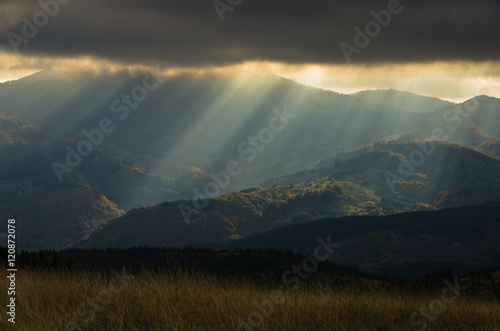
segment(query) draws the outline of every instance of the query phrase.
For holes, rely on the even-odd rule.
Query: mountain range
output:
[[[396,90],[365,91],[347,95],[305,86],[272,74],[178,74],[160,77],[147,72],[126,72],[108,73],[76,72],[69,75],[51,71],[43,71],[16,81],[0,84],[0,217],[18,219],[20,237],[18,245],[27,250],[70,247],[104,247],[212,245],[228,245],[235,240],[282,228],[314,225],[321,219],[334,217],[349,224],[354,216],[386,217],[396,214],[422,211],[439,213],[443,209],[462,206],[472,206],[500,200],[500,99],[478,96],[459,104]],[[375,261],[376,266],[364,268],[369,271],[387,272],[390,264]],[[479,229],[483,236],[492,229],[485,226]],[[368,235],[361,231],[356,240],[365,240]],[[355,260],[344,260],[350,265],[361,267]],[[443,233],[434,234],[433,241],[445,237]],[[497,203],[482,209],[495,210]],[[390,235],[384,230],[379,239]]]

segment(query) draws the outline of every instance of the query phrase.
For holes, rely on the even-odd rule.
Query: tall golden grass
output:
[[[341,290],[311,282],[301,285],[297,290],[280,288],[282,292],[273,292],[278,289],[272,285],[262,285],[247,279],[222,279],[215,276],[188,273],[180,271],[174,274],[155,274],[145,271],[129,280],[121,288],[118,281],[110,284],[113,275],[94,272],[73,272],[58,270],[47,271],[35,270],[19,270],[16,281],[17,312],[15,325],[7,322],[6,308],[8,284],[5,271],[1,279],[3,313],[0,322],[0,330],[62,330],[71,329],[92,330],[239,330],[355,330],[419,330],[409,324],[409,318],[412,314],[440,297],[440,291],[415,294],[403,289],[395,290],[362,290],[357,286],[347,286]],[[444,311],[426,326],[424,330],[500,330],[500,302],[461,295],[453,302],[445,305]],[[87,300],[97,298],[101,295],[97,308],[89,305]],[[123,289],[118,293],[111,293],[110,288],[116,291]],[[106,290],[112,296],[105,296]]]

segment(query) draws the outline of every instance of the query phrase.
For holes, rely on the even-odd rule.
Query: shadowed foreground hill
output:
[[[500,264],[500,201],[477,206],[453,208],[436,211],[416,212],[384,216],[369,216],[326,219],[288,226],[261,234],[237,240],[226,246],[232,249],[240,248],[295,250],[305,254],[312,252],[316,245],[316,237],[322,236],[331,235],[331,241],[342,244],[336,251],[335,259],[337,263],[358,268],[363,271],[393,274],[412,278],[421,276],[426,272],[439,267],[453,267],[456,272],[464,272]]]
[[[340,264],[354,267],[366,272],[395,275],[412,278],[420,276],[429,271],[443,267],[452,267],[455,272],[462,273],[500,263],[500,249],[498,245],[500,238],[500,202],[495,202],[477,206],[453,208],[437,211],[414,212],[384,216],[357,216],[327,219],[306,222],[284,227],[234,241],[228,244],[209,244],[208,237],[206,242],[198,245],[232,249],[273,249],[290,250],[306,254],[311,253],[317,244],[316,237],[326,238],[330,236],[330,241],[342,244],[335,254],[336,261]],[[94,233],[86,240],[76,243],[80,247],[102,247],[115,246],[119,237],[125,247],[135,246],[144,237],[144,233],[151,233],[149,240],[158,243],[173,237],[168,232],[156,231],[153,225],[157,220],[146,217],[140,217],[141,225],[135,232],[118,227],[133,221],[124,216],[123,220],[110,223],[101,230]],[[190,235],[189,231],[195,231],[200,228],[178,223],[178,228],[169,228],[182,230],[186,237]],[[229,207],[231,202],[219,202],[224,204]],[[136,210],[139,215],[147,211]]]

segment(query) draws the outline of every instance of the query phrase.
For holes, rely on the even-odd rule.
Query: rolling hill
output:
[[[454,206],[471,205],[500,199],[500,160],[465,147],[437,141],[434,155],[413,174],[394,184],[397,190],[392,193],[384,175],[391,170],[397,174],[400,158],[412,152],[418,145],[414,143],[389,142],[373,144],[348,152],[335,155],[320,162],[316,168],[279,177],[261,187],[257,187],[198,202],[186,201],[168,202],[152,207],[135,209],[101,226],[86,239],[75,244],[82,247],[126,247],[146,245],[171,247],[214,242],[226,242],[242,237],[295,223],[306,222],[325,217],[355,215],[384,215],[419,210],[434,210]],[[191,210],[188,225],[180,209],[180,205]]]
[[[479,96],[452,107],[446,107],[438,108],[426,116],[425,121],[416,125],[414,129],[384,138],[387,140],[408,141],[417,141],[434,140],[436,134],[446,141],[466,146],[496,157],[500,157],[500,124],[498,119],[500,112],[500,100],[498,99],[485,96]]]
[[[98,151],[95,152],[70,173],[66,175],[66,180],[60,183],[54,173],[53,163],[71,143],[60,139],[32,125],[22,123],[11,117],[0,114],[0,216],[4,219],[14,218],[18,220],[19,232],[23,234],[17,242],[20,249],[61,248],[85,236],[98,225],[123,213],[123,209],[128,209],[142,205],[153,204],[166,200],[178,198],[174,181],[160,175],[148,172],[125,161]]]
[[[448,107],[453,105],[453,103],[433,97],[427,97],[413,93],[391,89],[387,90],[370,90],[362,91],[352,94],[353,96],[374,102],[387,104],[399,109],[410,112],[424,113],[428,113],[438,108]]]

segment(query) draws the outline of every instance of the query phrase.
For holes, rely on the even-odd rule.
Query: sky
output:
[[[118,70],[134,67],[159,66],[165,70],[266,70],[305,84],[344,93],[352,93],[360,90],[394,88],[455,101],[460,101],[482,93],[500,98],[500,0],[465,1],[461,0],[344,1],[326,0],[115,0],[0,0],[0,82],[15,79],[46,68],[67,69]]]

